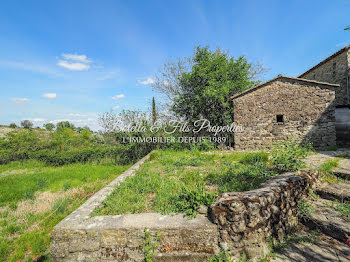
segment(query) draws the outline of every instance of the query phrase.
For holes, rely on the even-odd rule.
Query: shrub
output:
[[[0,139],[1,150],[0,153],[0,164],[6,163],[10,161],[16,160],[27,159],[29,154],[34,151],[38,150],[44,145],[39,139],[35,132],[31,130],[26,130],[24,131],[15,131],[7,133],[5,138]]]
[[[14,123],[12,123],[8,126],[11,128],[16,128],[18,126]]]
[[[304,163],[302,159],[306,157],[309,152],[310,152],[312,147],[310,143],[299,144],[296,140],[292,139],[286,141],[282,141],[274,145],[271,149],[271,154],[270,152],[271,160],[271,164],[276,171],[280,173],[288,171],[295,171],[300,169]]]
[[[182,189],[179,195],[173,198],[174,208],[175,208],[174,212],[180,213],[184,213],[186,216],[193,217],[197,215],[197,211],[200,205],[204,205],[208,206],[214,202],[217,197],[213,194],[206,193],[204,184],[198,184],[190,188],[186,187],[186,184]]]

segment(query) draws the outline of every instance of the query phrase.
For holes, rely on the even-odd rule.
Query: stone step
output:
[[[350,243],[350,218],[341,215],[335,208],[335,206],[338,203],[327,200],[322,199],[318,199],[315,201],[308,202],[314,207],[314,211],[308,214],[306,218],[302,219],[302,223],[303,223],[308,227],[313,230],[319,230],[325,234],[344,243]]]
[[[350,180],[350,171],[349,169],[339,168],[333,168],[332,172],[333,172],[334,175],[343,179]]]
[[[330,200],[339,200],[340,202],[349,201],[350,201],[350,183],[335,183],[329,184],[325,183],[316,188],[315,192],[322,198]]]
[[[285,261],[294,262],[328,262],[332,261],[345,262],[350,262],[350,246],[347,245],[328,236],[322,234],[315,236],[310,236],[309,238],[312,242],[308,241],[294,242],[290,243],[286,249],[279,252],[277,254],[270,262],[287,262]]]

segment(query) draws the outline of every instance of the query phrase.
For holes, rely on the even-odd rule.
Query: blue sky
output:
[[[18,123],[24,119],[32,119],[37,126],[50,121],[70,120],[81,126],[87,124],[96,129],[96,119],[98,114],[110,110],[135,109],[146,110],[153,95],[160,99],[160,95],[153,92],[149,84],[160,66],[169,58],[191,56],[195,45],[208,45],[213,48],[220,47],[236,57],[244,55],[252,62],[260,62],[265,67],[270,69],[263,80],[271,78],[281,73],[290,76],[297,76],[332,53],[350,43],[350,31],[343,31],[344,27],[350,25],[350,0],[266,1],[185,0],[181,1],[118,1],[114,0],[56,1],[39,0],[33,1],[5,0],[0,2],[0,124]]]

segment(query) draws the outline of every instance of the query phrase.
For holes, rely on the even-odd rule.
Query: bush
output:
[[[276,171],[280,173],[290,171],[295,171],[300,169],[304,163],[302,159],[306,157],[311,150],[312,147],[310,143],[301,144],[292,139],[280,142],[274,145],[271,149],[271,154],[270,152],[271,160],[271,164]]]
[[[16,128],[18,126],[14,123],[12,123],[8,126],[11,128]]]
[[[179,195],[173,198],[174,205],[175,209],[174,212],[179,213],[183,213],[187,216],[192,217],[196,217],[198,209],[200,205],[204,205],[208,206],[214,202],[216,198],[215,194],[210,194],[205,191],[205,187],[203,184],[199,184],[190,188],[183,186],[182,190]]]
[[[34,151],[38,150],[44,146],[43,142],[39,140],[38,136],[36,135],[34,131],[28,130],[23,131],[15,131],[7,133],[5,138],[0,139],[0,164],[8,163],[10,161],[14,161],[24,159],[28,159],[28,154]]]
[[[133,163],[148,153],[150,153],[146,149],[138,145],[134,144],[134,145],[121,146],[109,147],[103,146],[86,148],[74,150],[62,151],[61,152],[48,149],[46,150],[42,150],[30,153],[29,158],[37,160],[42,161],[49,165],[60,166],[68,164],[80,162],[83,163],[94,161],[98,161],[104,158],[108,158],[113,160],[117,164],[128,164]]]

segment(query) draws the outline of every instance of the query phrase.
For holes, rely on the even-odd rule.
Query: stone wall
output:
[[[345,49],[337,55],[333,57],[324,63],[309,71],[300,76],[302,78],[324,82],[338,84],[341,86],[335,89],[336,93],[336,106],[348,105],[347,92],[347,83],[348,65],[350,65],[350,48]],[[335,73],[332,72],[335,71]]]
[[[295,173],[289,173],[275,177],[266,182],[261,188],[256,190],[245,192],[223,193],[218,199],[210,208],[211,212],[211,220],[215,222],[218,226],[220,234],[220,247],[228,250],[233,256],[239,257],[244,251],[248,256],[258,258],[268,252],[269,238],[273,238],[283,240],[283,236],[292,228],[290,227],[297,225],[297,205],[300,198],[304,195],[308,194],[308,189],[314,185],[315,179],[312,171],[303,170],[299,175]]]
[[[308,188],[314,183],[310,171],[304,171],[300,174],[292,173],[277,176],[266,182],[261,189],[239,193],[223,193],[210,208],[208,213],[210,220],[202,214],[193,219],[186,218],[182,215],[163,215],[155,213],[133,214],[110,216],[91,216],[94,209],[102,203],[106,198],[126,177],[134,175],[135,171],[148,157],[147,156],[125,172],[107,186],[93,196],[80,207],[55,226],[51,234],[51,253],[53,261],[121,261],[139,262],[144,261],[145,235],[145,228],[149,232],[152,243],[156,245],[152,261],[190,262],[195,261],[204,262],[214,255],[219,253],[220,249],[226,249],[236,258],[244,251],[249,255],[259,257],[268,249],[268,237],[275,237],[279,239],[297,222],[296,215],[296,210],[298,199],[308,192]]]
[[[312,142],[315,147],[324,147],[336,145],[335,117],[334,114],[335,107],[334,103],[334,87],[315,82],[298,80],[285,77],[279,77],[261,87],[234,99],[234,116],[235,124],[243,127],[243,132],[236,132],[234,136],[235,142],[235,149],[240,150],[258,149],[268,147],[276,141],[286,140],[292,136],[301,141],[308,139]],[[277,122],[277,115],[283,115],[283,123]]]

